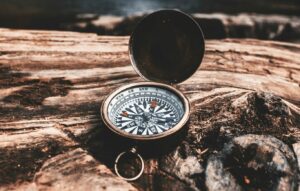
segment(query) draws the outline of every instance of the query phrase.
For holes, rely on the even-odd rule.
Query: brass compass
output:
[[[129,50],[131,62],[136,72],[147,81],[126,85],[116,90],[107,97],[102,103],[101,112],[102,118],[106,126],[112,131],[122,137],[141,142],[160,140],[175,134],[185,127],[190,115],[190,105],[188,99],[178,90],[174,86],[190,77],[197,69],[200,65],[203,57],[205,48],[203,35],[200,26],[189,15],[177,10],[160,10],[145,17],[136,27],[130,38],[129,45]],[[137,149],[133,148],[120,154],[115,161],[115,170],[118,176],[126,180],[136,180],[143,173],[144,163],[142,157],[137,153]],[[118,165],[119,159],[127,154],[134,154],[141,163],[141,168],[139,173],[133,177],[124,177],[120,175]]]

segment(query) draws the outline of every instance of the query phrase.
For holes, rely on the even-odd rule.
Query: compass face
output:
[[[182,119],[186,111],[185,104],[181,97],[175,92],[170,89],[158,86],[144,85],[142,86],[134,86],[121,91],[116,94],[109,100],[107,110],[108,118],[110,122],[118,132],[140,137],[154,136],[166,133],[174,128]]]

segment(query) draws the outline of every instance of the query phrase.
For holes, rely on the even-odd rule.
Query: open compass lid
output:
[[[188,15],[182,12],[175,10],[160,10],[145,17],[136,27],[130,38],[129,45],[129,49],[131,62],[137,73],[142,77],[148,80],[162,83],[171,84],[179,83],[190,77],[197,69],[200,65],[203,57],[205,48],[203,35],[200,26]]]

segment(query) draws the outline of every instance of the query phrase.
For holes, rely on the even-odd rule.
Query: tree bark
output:
[[[206,44],[206,54],[200,68],[191,78],[176,87],[188,97],[191,103],[192,111],[187,134],[177,146],[170,148],[170,152],[155,156],[146,157],[145,171],[141,178],[134,182],[127,182],[114,175],[112,169],[115,156],[121,150],[119,140],[114,138],[102,122],[99,110],[103,98],[118,87],[133,82],[143,81],[131,67],[127,50],[128,37],[98,36],[94,34],[84,34],[72,32],[35,31],[0,29],[0,190],[151,190],[285,190],[297,190],[299,182],[299,167],[300,129],[300,45],[270,41],[263,41],[248,39],[209,40]]]

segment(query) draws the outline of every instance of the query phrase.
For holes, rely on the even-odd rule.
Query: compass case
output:
[[[136,27],[130,38],[129,45],[129,50],[131,62],[137,73],[146,80],[169,84],[174,84],[182,82],[191,76],[197,69],[200,65],[204,55],[205,47],[203,34],[201,28],[193,18],[186,14],[177,10],[162,10],[153,13],[145,17]]]

